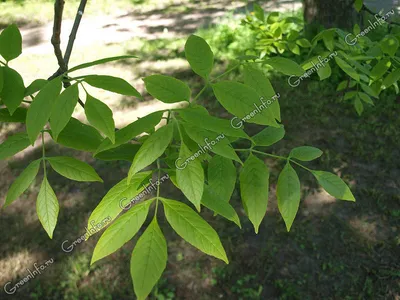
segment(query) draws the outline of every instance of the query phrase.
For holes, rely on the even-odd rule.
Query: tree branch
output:
[[[87,2],[87,0],[81,0],[75,20],[72,28],[67,47],[64,58],[64,61],[67,68],[72,51],[74,43],[77,33]]]
[[[54,6],[54,15],[53,34],[51,40],[51,42],[53,46],[55,55],[57,59],[60,70],[58,70],[62,73],[66,71],[66,65],[63,58],[62,52],[60,47],[61,43],[60,35],[61,35],[62,20],[63,12],[65,1],[63,0],[56,0]]]
[[[363,10],[374,16],[379,16],[381,19],[383,16],[379,14],[374,12],[364,5],[362,6],[362,10]],[[400,23],[392,21],[386,21],[390,26],[391,24],[400,26]]]

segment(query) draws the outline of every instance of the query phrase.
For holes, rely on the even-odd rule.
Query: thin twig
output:
[[[51,40],[51,42],[53,46],[55,55],[60,69],[59,71],[63,73],[64,72],[66,71],[66,65],[64,61],[62,52],[60,47],[61,43],[61,39],[60,39],[62,23],[63,12],[65,1],[63,0],[56,0],[54,6],[54,15],[53,34]]]
[[[383,16],[379,14],[374,12],[364,5],[363,4],[362,10],[363,10],[374,16],[380,16],[378,17],[383,18]],[[400,26],[400,23],[392,21],[386,21],[389,25],[391,24]]]
[[[67,47],[64,58],[65,65],[68,67],[69,60],[72,52],[73,47],[82,17],[87,3],[87,0],[81,0],[75,20],[72,28]]]

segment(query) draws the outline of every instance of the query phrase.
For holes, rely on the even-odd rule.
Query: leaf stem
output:
[[[157,161],[158,177],[157,191],[156,202],[155,214],[154,217],[156,217],[158,209],[159,198],[160,192],[160,185],[159,183],[161,175],[160,160],[158,157]]]
[[[312,172],[314,171],[310,169],[295,161],[291,159],[289,159],[290,161],[301,167],[310,172]]]
[[[207,88],[209,83],[207,82],[203,88],[201,90],[195,97],[191,102],[193,103],[197,102],[196,101],[200,96],[206,89]]]
[[[210,83],[215,81],[228,74],[240,66],[243,63],[240,63],[238,64],[233,67],[229,69],[225,72],[214,78],[215,79],[210,80]]]
[[[4,66],[8,65],[6,63],[1,60],[0,59],[0,64],[3,64]]]
[[[43,163],[44,177],[47,178],[46,165],[45,147],[44,136],[44,131],[42,131],[42,159]]]

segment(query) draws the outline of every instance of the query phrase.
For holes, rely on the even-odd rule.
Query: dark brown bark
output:
[[[337,27],[347,29],[352,28],[355,22],[356,18],[356,14],[355,10],[353,6],[354,0],[303,0],[304,14],[304,19],[308,26],[315,27],[324,26],[322,27],[328,28]]]

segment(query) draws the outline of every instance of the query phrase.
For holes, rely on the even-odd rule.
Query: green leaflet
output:
[[[252,138],[256,145],[259,146],[270,146],[276,143],[282,139],[285,135],[285,130],[283,125],[279,125],[281,126],[278,128],[272,127],[268,127],[264,129],[260,132],[254,136]]]
[[[111,109],[104,103],[88,94],[87,95],[87,99],[85,105],[85,114],[90,124],[92,125],[101,132],[105,134],[111,141],[113,144],[115,141],[115,125],[113,117],[113,113]]]
[[[366,94],[362,92],[358,92],[357,94],[360,99],[365,102],[369,104],[374,105],[373,101],[372,100],[369,95]]]
[[[103,220],[107,219],[110,221],[114,220],[123,209],[126,204],[126,199],[131,200],[145,188],[141,184],[151,173],[151,171],[139,173],[133,176],[130,184],[127,184],[127,178],[122,180],[110,189],[90,215],[88,222],[88,226],[91,226],[102,223]]]
[[[300,196],[300,182],[296,172],[292,167],[288,161],[280,174],[278,180],[277,188],[276,192],[278,201],[278,207],[286,226],[288,232],[290,229],[296,216],[299,206],[301,194]]]
[[[276,94],[268,78],[264,74],[264,73],[259,70],[247,65],[244,68],[244,83],[249,86],[255,89],[260,96],[264,97],[264,100],[271,100]],[[281,122],[280,108],[278,100],[274,100],[271,104],[266,110],[271,112],[275,119]]]
[[[145,300],[161,276],[167,264],[167,243],[159,227],[156,219],[154,218],[144,233],[139,239],[132,253],[130,265],[131,275],[133,282],[133,287],[138,300]]]
[[[68,123],[71,118],[72,114],[78,101],[79,95],[78,83],[72,85],[66,89],[61,93],[56,100],[50,119],[50,123],[53,136],[54,140],[56,141],[60,133],[65,127]]]
[[[12,115],[20,105],[24,97],[25,88],[23,80],[20,74],[14,70],[8,67],[0,67],[3,71],[3,87],[0,93],[0,97],[5,105],[6,105],[11,115]]]
[[[257,4],[255,2],[254,7],[254,14],[256,17],[258,19],[263,22],[264,22],[265,18],[264,12],[262,8]]]
[[[393,56],[395,55],[399,47],[399,42],[397,38],[393,35],[389,35],[382,40],[380,42],[380,46],[383,52],[383,53]]]
[[[0,109],[0,121],[3,122],[10,122],[25,123],[26,118],[27,110],[28,109],[20,107],[15,110],[15,111],[12,116],[9,112],[8,109]]]
[[[371,71],[370,76],[374,81],[375,81],[382,77],[387,71],[390,67],[391,66],[391,62],[389,58],[383,58],[375,65]]]
[[[220,133],[224,134],[228,136],[245,138],[249,138],[248,136],[242,129],[233,127],[230,121],[228,120],[217,118],[201,112],[199,110],[192,108],[188,108],[179,111],[179,115],[187,122],[189,123],[220,134]]]
[[[360,81],[360,77],[358,73],[346,62],[340,58],[336,56],[334,58],[337,64],[345,73],[358,82]]]
[[[210,161],[208,167],[208,183],[210,188],[217,196],[221,201],[229,202],[233,192],[235,188],[237,174],[236,173],[236,168],[231,160],[221,156],[215,155]]]
[[[253,225],[256,233],[258,233],[260,223],[265,216],[268,202],[269,186],[269,171],[265,163],[252,154],[250,154],[244,165],[239,177],[240,181],[240,189],[242,201],[245,211]]]
[[[350,189],[342,179],[336,175],[332,173],[324,171],[312,171],[312,173],[315,177],[320,185],[331,195],[338,199],[342,200],[355,201],[355,199]]]
[[[90,76],[85,76],[83,80],[90,85],[94,87],[109,91],[120,94],[130,96],[135,96],[139,98],[143,98],[138,91],[126,81],[123,79],[115,77],[104,75],[88,75]]]
[[[323,67],[319,68],[317,71],[317,73],[321,81],[330,77],[332,73],[332,71],[329,63],[328,63]]]
[[[56,78],[46,84],[40,91],[31,104],[28,110],[27,115],[26,122],[27,132],[32,145],[33,145],[37,137],[50,118],[56,99],[60,93],[62,87],[61,78]]]
[[[116,251],[120,248],[134,236],[139,230],[143,224],[147,217],[150,205],[153,200],[149,200],[135,205],[124,214],[105,230],[95,247],[91,261],[91,265],[97,261],[107,256]]]
[[[236,212],[232,206],[226,201],[215,194],[210,186],[205,185],[201,203],[208,208],[216,213],[233,222],[238,225],[239,229],[241,226],[240,220]]]
[[[3,70],[4,68],[0,66],[0,94],[2,90],[4,85],[4,72]]]
[[[237,155],[235,151],[230,144],[229,140],[225,135],[206,130],[201,127],[194,126],[188,123],[183,123],[184,128],[189,137],[205,150],[211,151],[215,153],[225,157],[236,161],[242,163],[240,159]]]
[[[37,199],[36,206],[37,214],[40,221],[43,227],[52,240],[54,230],[56,226],[59,210],[59,206],[57,198],[46,177],[44,177],[40,189]]]
[[[86,182],[93,182],[97,181],[102,183],[103,181],[96,172],[93,167],[84,162],[83,162],[71,157],[65,157],[61,156],[59,157],[47,157],[46,159],[50,164],[55,171],[61,175],[69,179],[77,181]]]
[[[163,198],[160,198],[163,204],[166,218],[171,227],[186,241],[203,252],[220,259],[227,263],[229,263],[227,256],[216,231],[200,216],[188,206],[180,202]]]
[[[141,145],[137,144],[123,144],[119,146],[118,147],[107,150],[94,155],[95,158],[106,161],[123,160],[130,162],[132,162],[134,158],[134,157],[139,150]]]
[[[78,120],[72,117],[65,127],[58,136],[57,143],[62,145],[66,147],[72,148],[78,150],[92,152],[96,151],[103,139],[99,132],[91,126],[82,123]]]
[[[31,162],[15,181],[13,183],[10,187],[7,194],[5,203],[3,207],[3,209],[10,205],[13,201],[14,201],[22,194],[26,191],[31,184],[35,178],[39,170],[41,160],[36,160],[32,162]]]
[[[396,69],[396,70],[387,75],[384,79],[382,85],[384,89],[386,89],[393,85],[395,83],[400,79],[400,69]]]
[[[48,82],[47,80],[43,79],[36,79],[38,80],[34,80],[25,90],[24,96],[27,96],[32,95],[42,89]]]
[[[297,147],[291,150],[290,155],[288,155],[292,158],[295,158],[302,161],[310,161],[315,159],[321,156],[324,153],[319,149],[314,147],[308,146],[300,146],[302,147]]]
[[[132,176],[136,174],[139,171],[148,166],[152,163],[163,154],[170,143],[172,139],[173,133],[173,127],[172,122],[159,129],[148,138],[143,144],[135,156],[132,164],[128,174],[128,184],[131,180]]]
[[[18,133],[14,135],[9,137],[1,144],[0,145],[0,160],[2,160],[15,155],[16,154],[21,151],[28,147],[30,144],[27,134],[23,133]]]
[[[178,159],[175,162],[177,170],[176,171],[177,183],[179,187],[183,193],[191,203],[195,206],[198,211],[200,211],[200,205],[204,187],[204,171],[199,158],[198,157],[198,152],[193,154],[184,143],[182,140]]]
[[[355,0],[354,5],[355,8],[357,12],[361,12],[360,11],[363,5],[363,0]]]
[[[173,103],[183,101],[190,101],[191,91],[187,84],[179,80],[169,76],[161,75],[152,75],[147,77],[143,78],[146,88],[150,95],[159,100],[165,103]]]
[[[263,61],[267,64],[271,66],[276,70],[284,74],[289,76],[293,75],[300,76],[304,74],[304,69],[299,65],[295,62],[289,59],[280,57],[274,57]]]
[[[361,116],[362,113],[364,109],[363,103],[361,101],[358,95],[357,95],[354,100],[354,106],[356,110],[358,115]]]
[[[113,144],[109,139],[105,139],[101,144],[96,151],[95,156],[100,152],[117,147],[128,142],[141,133],[150,131],[154,129],[154,128],[161,120],[163,113],[162,111],[158,111],[150,114],[144,117],[139,119],[132,123],[119,130],[115,134],[115,143]]]
[[[22,37],[20,32],[18,28],[15,24],[11,24],[5,29],[1,32],[0,37],[0,55],[8,61],[10,61],[18,57],[22,52]]]
[[[191,35],[188,39],[185,44],[185,55],[193,71],[197,74],[204,78],[208,78],[208,77],[212,70],[214,61],[214,56],[212,51],[210,47],[205,40],[200,37],[195,35]]]
[[[86,68],[97,65],[102,64],[113,61],[131,58],[137,58],[136,56],[130,55],[125,55],[123,56],[118,56],[101,59],[97,60],[87,63],[81,64],[72,68],[69,71],[68,69],[68,73],[85,68]]]
[[[229,81],[222,81],[212,85],[216,98],[227,111],[241,119],[247,122],[263,125],[268,125],[276,127],[279,127],[272,114],[268,110],[268,100],[264,101],[253,88],[237,82]]]

